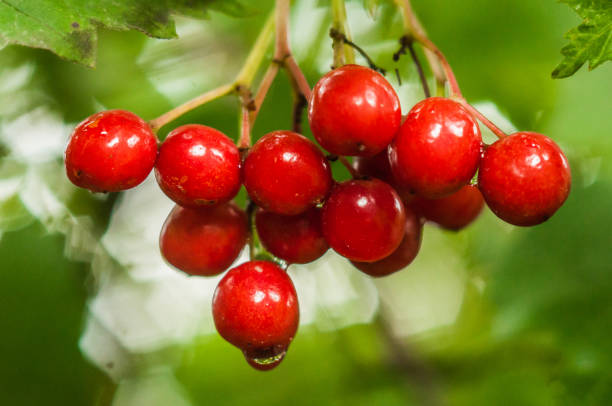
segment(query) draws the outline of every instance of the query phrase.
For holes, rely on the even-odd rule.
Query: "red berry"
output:
[[[312,208],[305,212],[294,216],[286,216],[266,211],[259,208],[256,213],[255,221],[259,237],[264,247],[271,253],[277,257],[291,263],[305,264],[314,261],[323,255],[329,247],[323,236],[321,228],[321,213],[319,208]]]
[[[399,128],[401,120],[401,114],[399,98],[390,84],[383,76],[371,69],[356,65],[345,65],[324,75],[315,86],[309,108],[309,122],[313,134],[321,146],[331,153],[339,155],[348,155],[371,156],[383,150],[392,140]]]
[[[439,198],[457,191],[469,182],[475,173],[480,159],[481,147],[481,135],[477,123],[467,110],[457,102],[446,98],[432,97],[420,102],[413,107],[400,129],[389,150],[389,156],[392,170],[398,181],[419,195],[429,198]]]
[[[466,185],[456,192],[446,197],[438,199],[429,199],[418,197],[412,202],[412,207],[420,214],[428,220],[436,223],[445,229],[454,230],[460,230],[468,225],[477,218],[482,210],[484,203],[482,195],[476,186],[470,185]]]
[[[161,188],[167,196],[180,205],[190,207],[204,206],[228,201],[236,195],[241,185],[241,176],[240,169],[241,159],[238,149],[230,138],[218,130],[202,125],[193,124],[179,127],[172,131],[161,145],[155,169],[156,178]]]
[[[539,224],[551,217],[567,198],[571,185],[571,174],[567,159],[560,148],[549,138],[541,134],[530,132],[519,132],[500,139],[486,149],[481,162],[478,181],[480,189],[487,204],[494,213],[504,221],[519,226],[530,226]]]
[[[248,234],[247,215],[232,203],[227,203],[210,207],[194,208],[185,208],[177,205],[173,209],[164,223],[160,236],[160,247],[163,257],[173,266],[191,275],[212,276],[223,272],[235,261],[246,242]]]
[[[406,218],[404,236],[401,243],[395,251],[388,256],[375,262],[360,262],[352,261],[352,264],[361,271],[373,277],[380,277],[388,275],[404,268],[410,264],[416,257],[420,248],[422,232],[422,225],[420,219],[413,210],[406,208]]]
[[[287,273],[275,264],[267,261],[250,261],[230,270],[219,283],[213,296],[213,316],[216,329],[223,338],[243,351],[247,358],[254,359],[257,363],[274,362],[274,358],[282,356],[291,342],[297,330],[299,319],[299,312],[296,292],[293,284]]]
[[[152,170],[157,154],[157,139],[146,122],[136,115],[130,112],[122,110],[109,110],[92,115],[77,126],[71,136],[65,154],[66,173],[71,182],[78,186],[96,192],[115,192],[128,189],[136,186],[142,182]]]
[[[244,184],[251,199],[258,205],[269,211],[281,214],[290,215],[298,214],[319,203],[326,197],[332,184],[331,172],[329,164],[322,153],[314,143],[299,134],[289,131],[275,131],[264,136],[254,144],[244,162]]]
[[[415,196],[409,189],[398,183],[391,170],[387,148],[381,152],[371,157],[355,157],[353,160],[353,166],[359,175],[367,177],[373,177],[381,180],[387,183],[394,188],[405,204],[413,200]]]
[[[404,207],[399,197],[392,187],[376,178],[369,180],[352,180],[341,183],[335,186],[323,208],[322,217],[322,223],[323,233],[330,246],[339,254],[355,261],[364,262],[370,262],[377,261],[390,255],[400,244],[404,235],[406,216]]]

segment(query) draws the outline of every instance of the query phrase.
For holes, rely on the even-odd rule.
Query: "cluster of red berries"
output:
[[[353,156],[354,179],[338,183],[333,180],[328,159],[312,141],[292,131],[275,131],[260,138],[242,158],[240,150],[225,134],[204,125],[185,125],[172,131],[158,149],[156,137],[145,122],[130,112],[114,110],[93,115],[76,127],[66,151],[66,171],[73,184],[95,191],[117,191],[130,188],[142,182],[154,166],[160,189],[177,204],[168,216],[160,235],[161,254],[171,265],[191,275],[214,276],[230,267],[250,238],[248,214],[231,202],[243,183],[256,209],[253,213],[255,228],[263,247],[286,264],[311,262],[322,256],[329,247],[352,262],[357,269],[377,278],[403,269],[413,261],[419,251],[423,223],[426,219],[450,230],[460,230],[475,219],[486,202],[495,214],[509,223],[522,226],[535,225],[549,218],[564,202],[569,193],[571,178],[567,160],[555,142],[540,134],[525,132],[509,135],[488,146],[483,144],[477,122],[468,110],[450,98],[431,97],[413,107],[403,121],[397,94],[383,76],[363,66],[347,65],[323,75],[314,89],[308,112],[311,130],[319,144],[333,155]],[[270,261],[250,261],[230,270],[220,281],[213,299],[214,322],[221,336],[243,351],[248,362],[259,370],[271,369],[281,361],[297,330],[299,315],[297,297],[292,281],[280,266]],[[477,186],[470,183],[478,170]]]

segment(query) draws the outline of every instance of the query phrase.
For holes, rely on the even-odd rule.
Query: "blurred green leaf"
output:
[[[18,195],[14,195],[9,198],[1,202],[0,203],[0,230],[5,231],[11,231],[20,229],[28,225],[33,221],[33,217],[22,203]]]
[[[1,0],[0,5],[0,48],[9,43],[47,49],[66,59],[93,67],[95,63],[97,43],[97,29],[102,27],[118,30],[138,30],[153,38],[177,38],[172,14],[181,14],[198,18],[209,18],[208,10],[213,10],[236,16],[247,14],[247,9],[237,0],[158,0],[154,1],[140,0],[117,1],[111,0]]]
[[[608,0],[560,0],[568,5],[583,18],[582,23],[565,34],[565,38],[571,42],[560,50],[565,58],[555,69],[552,73],[552,78],[563,78],[573,75],[584,63],[589,62],[589,71],[605,62],[612,59],[612,2]]]

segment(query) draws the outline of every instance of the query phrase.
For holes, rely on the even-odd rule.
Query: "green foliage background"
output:
[[[432,404],[465,405],[608,405],[612,397],[612,277],[612,209],[612,65],[606,64],[590,73],[583,69],[564,81],[550,79],[550,70],[559,62],[564,32],[581,22],[569,8],[552,1],[512,0],[462,0],[460,6],[448,0],[415,1],[414,5],[430,35],[450,60],[468,101],[490,100],[496,103],[520,129],[544,132],[561,144],[570,158],[574,180],[572,192],[565,206],[547,223],[531,229],[510,230],[488,211],[468,230],[456,235],[442,233],[461,249],[472,275],[485,281],[483,292],[470,285],[455,325],[408,341],[409,360],[402,362],[378,323],[323,333],[312,327],[301,330],[285,363],[276,370],[263,374],[248,370],[240,354],[216,336],[197,339],[187,347],[149,356],[168,358],[169,371],[150,377],[152,393],[169,382],[178,384],[193,404],[237,405],[280,404],[381,405]],[[77,346],[91,285],[87,263],[71,261],[64,256],[64,236],[47,233],[41,223],[27,215],[17,200],[0,206],[0,225],[4,231],[0,243],[0,403],[8,405],[109,405],[117,385],[84,359]],[[93,70],[60,59],[46,51],[10,46],[0,52],[0,75],[8,68],[30,62],[36,70],[28,87],[30,105],[46,105],[61,113],[66,122],[75,122],[98,110],[96,101],[110,108],[124,108],[150,119],[173,106],[151,83],[149,66],[138,61],[144,47],[153,40],[139,33],[100,30],[97,68]],[[237,71],[272,2],[258,1],[254,15],[237,20],[212,11],[208,23],[223,47],[232,47],[234,58],[228,66],[206,67],[209,72],[225,70]],[[255,128],[255,134],[290,126],[289,86],[283,77],[273,88]],[[399,36],[400,25],[392,10],[383,3],[376,12],[380,28],[355,40],[385,65],[393,50],[376,44]],[[237,103],[230,99],[212,103],[185,116],[177,123],[200,122],[237,134]],[[115,199],[100,201],[78,192],[70,205],[74,212],[93,216],[98,231],[103,230]],[[312,84],[321,74],[309,53],[300,62]],[[145,404],[174,404],[160,395]],[[406,60],[402,69],[414,80],[414,73]],[[324,32],[320,45],[332,49]],[[438,231],[426,228],[424,242],[427,249],[427,235]],[[295,15],[292,24],[300,24],[300,15]],[[136,370],[132,379],[143,379]],[[193,89],[194,95],[205,89]]]

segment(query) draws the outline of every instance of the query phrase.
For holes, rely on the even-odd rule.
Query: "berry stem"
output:
[[[376,65],[370,56],[358,45],[347,38],[346,35],[338,31],[332,27],[329,33],[330,37],[334,40],[341,40],[345,44],[351,47],[357,51],[366,61],[371,69],[377,71],[383,75],[386,75],[386,71],[382,68]]]
[[[269,45],[272,41],[274,26],[274,19],[272,14],[266,21],[241,70],[238,74],[233,82],[218,87],[192,99],[179,106],[172,109],[149,122],[150,127],[155,132],[165,125],[192,110],[202,105],[233,92],[237,92],[241,88],[250,86],[264,58]]]
[[[295,92],[302,95],[307,101],[310,100],[311,94],[310,86],[303,73],[299,67],[292,54],[289,41],[289,29],[288,29],[290,9],[289,4],[289,0],[277,0],[275,12],[276,29],[274,59],[270,64],[261,82],[254,100],[254,109],[250,114],[251,126],[253,126],[262,104],[281,66],[286,70],[289,76]]]
[[[461,98],[455,99],[460,103],[475,117],[480,121],[487,127],[499,138],[503,138],[507,136],[507,134],[492,122],[488,119],[474,107],[468,103],[465,99]]]
[[[401,55],[406,53],[406,49],[408,49],[414,64],[417,70],[422,87],[426,98],[432,97],[427,80],[425,76],[423,68],[413,46],[413,38],[405,35],[400,38],[400,42],[401,46],[399,50],[393,55],[393,60],[398,61]],[[396,68],[396,72],[398,75],[398,82],[399,80],[399,74]]]
[[[404,20],[408,38],[416,40],[425,47],[426,55],[429,55],[428,51],[435,56],[436,61],[432,63],[428,56],[428,60],[436,78],[438,85],[442,83],[436,72],[437,67],[441,67],[445,77],[449,84],[451,98],[462,104],[475,117],[491,130],[498,138],[503,138],[507,135],[503,131],[467,102],[461,92],[457,81],[453,71],[445,56],[440,50],[427,36],[418,19],[414,13],[411,6],[410,0],[396,0],[396,2],[403,12]]]
[[[426,33],[422,25],[413,11],[411,4],[409,0],[395,0],[397,6],[401,9],[405,28],[407,35],[410,36],[414,33],[419,33],[422,37],[426,37]],[[431,69],[436,82],[437,88],[444,90],[446,81],[445,74],[434,52],[426,48],[425,51],[425,56]],[[440,93],[437,89],[436,94]]]
[[[347,22],[346,10],[344,0],[332,0],[331,6],[332,10],[332,30],[342,34],[344,38],[350,41],[350,35]],[[338,37],[333,37],[333,42],[332,46],[334,55],[333,68],[339,67],[345,64],[351,64],[355,63],[355,58],[353,49],[342,40],[342,38],[337,36]]]
[[[345,156],[339,156],[338,159],[345,167],[349,172],[353,179],[359,179],[360,177],[356,170],[355,169]]]

